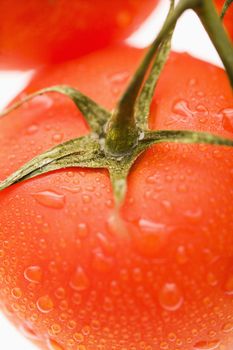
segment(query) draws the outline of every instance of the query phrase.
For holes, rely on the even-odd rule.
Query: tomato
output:
[[[35,0],[29,0],[22,4],[22,2],[13,0],[1,0],[0,5],[0,21],[1,25],[0,36],[0,66],[4,68],[8,67],[13,68],[33,66],[40,63],[57,63],[80,55],[109,44],[111,42],[124,39],[137,29],[154,8],[158,0],[148,0],[143,2],[140,0],[115,0],[110,4],[108,0],[100,0],[96,1],[92,0],[85,1],[81,0],[50,0],[45,1]]]
[[[232,149],[216,146],[160,144],[145,152],[135,164],[128,179],[128,192],[120,215],[115,212],[108,173],[104,170],[70,169],[57,171],[27,181],[0,192],[0,297],[3,310],[16,326],[46,349],[65,350],[169,349],[176,350],[232,349],[233,343],[233,182]],[[160,78],[151,108],[150,125],[151,129],[190,129],[211,132],[233,138],[233,108],[232,94],[225,72],[221,69],[183,54],[172,53]],[[0,179],[2,180],[34,156],[61,142],[88,133],[88,128],[80,113],[69,99],[56,94],[36,98],[0,121]],[[42,87],[65,83],[76,87],[109,109],[113,108],[145,51],[118,46],[106,49],[71,62],[42,70],[27,89],[27,94]]]
[[[226,28],[232,40],[233,38],[233,6],[231,3],[231,5],[228,9],[226,15],[225,13],[224,21],[223,21]],[[225,0],[217,0],[216,2],[217,8],[220,13],[225,2]]]

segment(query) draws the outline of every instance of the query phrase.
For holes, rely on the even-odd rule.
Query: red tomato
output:
[[[12,0],[0,0],[0,21],[1,25],[0,34],[0,66],[6,69],[6,63],[9,68],[15,67],[33,65],[46,62],[55,63],[69,59],[91,51],[109,44],[111,42],[124,39],[132,33],[145,19],[155,7],[157,0],[114,0],[110,2],[107,0],[90,0],[86,1],[80,0],[48,0],[44,1],[36,0],[28,0],[24,2]]]
[[[231,5],[228,9],[228,10],[224,18],[224,24],[232,40],[233,38],[233,5]],[[220,13],[225,2],[225,0],[216,0],[215,3],[216,1],[217,8]]]
[[[72,169],[57,171],[16,185],[0,193],[0,297],[4,311],[12,321],[30,337],[41,341],[41,347],[58,350],[133,350],[137,349],[203,350],[218,349],[233,350],[233,179],[233,150],[214,146],[161,144],[153,147],[141,156],[132,169],[128,181],[128,193],[119,219],[114,210],[112,192],[107,172],[100,170]],[[228,137],[233,137],[233,104],[231,90],[225,72],[221,69],[193,58],[187,54],[172,54],[161,76],[151,108],[150,125],[152,129],[185,129],[204,130]],[[36,155],[61,142],[88,133],[88,128],[81,115],[69,99],[56,94],[34,98],[34,100],[0,121],[0,178],[3,179]],[[132,48],[114,47],[78,60],[46,69],[39,74],[25,93],[32,92],[42,87],[63,83],[75,86],[111,110],[144,53]]]

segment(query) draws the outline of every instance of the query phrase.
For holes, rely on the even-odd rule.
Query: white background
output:
[[[221,66],[220,60],[208,37],[196,16],[190,11],[189,11],[183,15],[178,24],[175,31],[173,41],[173,48],[177,51],[187,51],[196,57],[209,61],[214,64]],[[136,33],[127,41],[131,44],[138,47],[142,47],[151,43],[154,37],[161,27],[169,6],[169,0],[162,0],[159,6],[137,33]],[[0,108],[5,107],[8,102],[20,91],[26,86],[28,81],[33,74],[33,71],[25,72],[4,72],[0,71]],[[4,345],[4,350],[33,350],[37,349],[9,324],[9,323],[0,313],[0,339],[1,349],[3,349],[3,343]]]

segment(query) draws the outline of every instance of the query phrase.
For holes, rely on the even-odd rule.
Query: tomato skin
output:
[[[233,41],[233,7],[232,5],[228,8],[227,12],[224,17],[224,21],[223,22],[229,35]],[[217,7],[217,11],[218,10],[220,14],[222,9],[222,8],[225,2],[225,0],[216,0],[215,2]]]
[[[148,0],[143,2],[139,0],[113,0],[110,5],[108,0],[90,0],[86,1],[80,0],[55,0],[51,1],[29,0],[22,5],[21,2],[13,0],[1,0],[0,5],[0,21],[1,25],[0,36],[0,67],[5,69],[8,68],[26,68],[44,63],[55,63],[74,58],[112,43],[124,39],[137,29],[155,7],[157,0]]]
[[[58,171],[16,185],[0,193],[0,236],[1,240],[0,281],[0,296],[4,310],[15,324],[30,328],[43,339],[50,339],[49,349],[75,350],[154,349],[188,350],[199,349],[217,349],[220,344],[227,350],[231,350],[233,345],[232,317],[233,313],[233,233],[233,192],[232,149],[195,145],[165,145],[154,146],[144,154],[134,166],[129,177],[129,187],[127,197],[121,213],[122,221],[114,215],[113,200],[108,175],[104,170],[69,169]],[[193,58],[186,54],[172,53],[157,87],[151,110],[150,127],[154,129],[190,129],[208,131],[232,138],[232,94],[225,72],[219,68]],[[1,121],[0,136],[0,179],[4,178],[35,155],[62,141],[87,133],[88,129],[80,114],[68,99],[55,94],[45,97],[37,98]],[[144,52],[131,48],[116,47],[92,54],[82,59],[42,70],[25,92],[29,93],[45,86],[67,83],[78,88],[108,108],[112,109]]]

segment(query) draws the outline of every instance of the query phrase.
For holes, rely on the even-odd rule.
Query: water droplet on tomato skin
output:
[[[168,350],[169,348],[169,344],[166,342],[161,342],[160,345],[160,349],[163,350]]]
[[[195,113],[196,117],[198,117],[199,122],[203,124],[205,124],[208,120],[209,111],[208,110],[204,105],[200,104],[196,106],[196,110]]]
[[[225,326],[222,327],[222,331],[225,333],[228,333],[233,331],[233,322],[229,322],[223,325]]]
[[[48,191],[43,191],[31,194],[35,198],[38,203],[46,207],[57,209],[61,209],[64,207],[65,203],[65,196],[61,194],[55,193],[57,192],[46,190]]]
[[[27,129],[27,133],[28,135],[32,135],[38,132],[39,129],[37,125],[35,124],[30,125]]]
[[[80,223],[77,228],[76,233],[79,238],[86,238],[88,236],[89,232],[89,231],[88,227],[86,223]]]
[[[29,267],[25,269],[24,274],[25,279],[29,281],[30,282],[36,283],[40,283],[42,279],[42,271],[40,267],[38,266],[29,266]]]
[[[73,337],[76,342],[80,344],[81,343],[84,341],[84,335],[81,333],[76,332],[76,333],[73,334]]]
[[[162,307],[163,308],[168,311],[177,311],[182,305],[184,300],[181,292],[177,285],[174,283],[165,283],[162,287],[159,292],[158,299],[159,297],[159,302]]]
[[[176,102],[173,106],[173,107],[172,111],[177,114],[181,116],[182,117],[191,117],[193,116],[193,112],[189,109],[188,102],[185,100],[178,100],[180,101],[176,101]]]
[[[40,297],[37,301],[36,303],[38,310],[42,312],[43,313],[48,313],[52,311],[54,307],[54,305],[52,299],[47,295]]]
[[[188,259],[186,248],[185,246],[180,246],[177,248],[176,255],[176,259],[177,263],[181,265],[187,263]]]
[[[233,296],[233,275],[230,275],[226,281],[224,287],[225,292],[228,296],[229,295]]]
[[[148,257],[152,257],[156,255],[161,248],[163,247],[166,242],[167,235],[169,230],[165,224],[154,222],[150,220],[144,219],[140,219],[134,226],[133,224],[131,230],[133,243],[137,251],[144,256]]]
[[[86,290],[89,286],[90,282],[86,274],[81,266],[78,266],[76,270],[71,279],[69,284],[71,288],[77,291],[82,291]]]
[[[93,269],[97,271],[102,273],[106,273],[108,272],[112,269],[114,262],[113,258],[105,255],[101,250],[94,250],[92,254],[92,265]]]
[[[52,140],[55,142],[62,142],[64,135],[61,133],[56,133],[52,136]]]
[[[59,299],[64,299],[65,297],[65,293],[66,295],[65,289],[62,287],[58,287],[60,288],[57,288],[55,292],[55,296]]]
[[[198,209],[192,210],[186,210],[184,213],[185,218],[186,218],[192,223],[198,223],[201,219],[203,215],[203,213],[201,209],[199,207]]]
[[[218,280],[216,276],[213,272],[209,272],[207,275],[207,283],[211,286],[213,287],[217,285],[219,281]]]
[[[123,72],[120,72],[110,75],[108,78],[111,83],[120,84],[124,82],[126,82],[126,81],[129,77],[129,72],[125,71],[121,71]]]
[[[115,245],[113,241],[105,234],[101,232],[98,232],[96,235],[96,236],[101,247],[104,252],[105,253],[111,255],[114,253],[115,249]]]
[[[67,324],[67,327],[72,330],[74,330],[76,328],[77,324],[75,320],[69,320]]]
[[[49,335],[53,336],[58,334],[60,333],[62,329],[60,325],[56,323],[55,323],[53,324],[52,324],[48,332],[49,332]]]
[[[218,348],[220,344],[220,340],[215,340],[211,341],[200,341],[195,344],[193,348],[195,349],[193,350],[213,350]]]
[[[233,132],[233,108],[227,108],[222,110],[221,109],[220,113],[222,116],[222,124],[224,129],[229,132]]]
[[[11,295],[16,299],[18,299],[22,297],[22,292],[20,288],[16,287],[11,290]]]
[[[178,336],[174,333],[169,333],[168,336],[168,340],[172,342],[176,341],[177,337]]]

